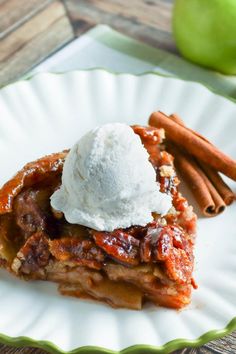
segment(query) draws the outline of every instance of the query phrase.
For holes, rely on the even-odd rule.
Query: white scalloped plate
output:
[[[61,349],[67,351],[86,346],[94,346],[111,350],[119,350],[135,345],[126,352],[138,353],[141,349],[160,350],[172,350],[182,345],[202,343],[235,328],[235,320],[226,328],[236,314],[236,229],[235,224],[236,202],[220,216],[210,219],[199,219],[196,252],[196,264],[195,277],[200,289],[193,292],[192,302],[190,306],[181,311],[146,306],[144,311],[115,310],[105,305],[58,295],[55,284],[43,282],[22,282],[1,269],[0,276],[0,326],[1,340],[20,345],[29,343],[51,349],[56,347],[48,343],[28,341],[24,339],[12,340],[6,336],[13,337],[26,336],[38,341],[49,341]],[[119,121],[128,123],[146,124],[150,113],[158,108],[168,113],[178,112],[189,126],[204,134],[229,155],[236,158],[236,105],[232,102],[214,94],[200,84],[162,77],[152,74],[137,76],[127,74],[115,75],[102,70],[65,73],[61,75],[49,74],[40,74],[27,81],[22,81],[6,87],[0,91],[0,157],[1,161],[0,186],[27,162],[46,154],[68,148],[83,134],[89,129],[102,123]],[[177,345],[160,347],[168,342],[179,338],[183,339],[172,342]],[[213,330],[203,339],[197,339],[200,335]],[[89,352],[90,348],[83,348],[81,352]],[[235,190],[235,183],[230,182],[231,187]],[[150,347],[140,347],[141,343]]]

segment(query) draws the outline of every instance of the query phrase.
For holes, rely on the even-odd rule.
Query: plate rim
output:
[[[198,347],[203,345],[210,341],[218,339],[223,337],[228,334],[232,333],[236,328],[236,317],[234,317],[224,328],[215,330],[211,330],[203,334],[195,339],[190,339],[178,338],[170,341],[161,346],[144,345],[140,344],[130,346],[118,351],[113,350],[98,346],[84,346],[76,348],[70,351],[65,351],[59,348],[57,345],[50,341],[42,340],[36,340],[32,338],[23,336],[17,337],[11,337],[0,333],[0,343],[16,347],[24,347],[28,346],[45,350],[51,353],[66,354],[140,354],[144,353],[153,354],[167,354],[173,351],[186,347]]]
[[[86,68],[82,69],[78,69],[59,71],[43,71],[32,73],[25,74],[22,78],[17,79],[4,85],[0,86],[0,91],[8,87],[20,82],[31,81],[29,80],[33,79],[38,76],[48,74],[57,76],[66,74],[70,73],[85,72],[102,71],[116,76],[123,75],[129,75],[135,77],[140,77],[148,75],[152,75],[167,78],[173,79],[177,80],[196,84],[202,86],[213,94],[232,102],[236,104],[236,98],[225,94],[220,93],[213,87],[204,83],[199,82],[191,80],[189,80],[169,74],[165,73],[160,73],[153,70],[147,70],[143,72],[139,73],[130,73],[125,71],[121,72],[113,70],[97,66],[99,67]]]
[[[57,345],[50,341],[44,340],[37,340],[26,336],[12,337],[0,332],[0,344],[10,345],[16,347],[24,347],[28,346],[45,350],[51,353],[66,354],[143,354],[144,351],[149,354],[166,354],[185,347],[197,347],[206,344],[207,342],[221,338],[233,332],[236,328],[236,315],[228,323],[224,328],[211,330],[204,333],[200,336],[194,339],[177,338],[165,343],[161,346],[155,346],[143,344],[132,345],[121,350],[117,351],[98,346],[84,346],[73,349],[69,351],[65,351],[59,348]],[[67,70],[62,72],[49,72],[51,71],[43,72],[33,73],[20,79],[2,86],[0,86],[0,92],[6,88],[21,82],[29,81],[39,76],[47,74],[54,76],[63,75],[71,73],[100,71],[105,72],[115,76],[124,75],[128,75],[136,77],[151,75],[192,83],[202,86],[213,94],[230,101],[236,104],[236,99],[229,96],[220,94],[215,90],[213,88],[201,83],[173,76],[173,75],[162,74],[151,70],[136,74],[125,72],[117,72],[101,67],[94,67],[94,68],[71,70]]]

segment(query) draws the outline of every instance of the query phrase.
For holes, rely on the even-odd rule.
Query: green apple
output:
[[[173,16],[173,31],[177,46],[182,55],[188,59],[196,63],[219,71],[226,74],[236,74],[236,0],[176,0],[174,5]]]

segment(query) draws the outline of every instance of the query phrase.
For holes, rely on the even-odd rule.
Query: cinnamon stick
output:
[[[203,213],[207,216],[212,216],[217,215],[224,211],[226,206],[226,205],[220,194],[218,192],[216,188],[215,187],[204,173],[200,167],[198,168],[198,172],[202,177],[212,197],[214,203],[214,207],[211,214],[209,214],[209,212],[207,208],[206,209]]]
[[[164,128],[166,133],[167,138],[180,146],[184,148],[191,154],[201,161],[206,163],[212,167],[216,170],[221,172],[230,178],[236,181],[236,161],[226,155],[213,145],[204,140],[196,134],[191,130],[177,123],[170,119],[164,114],[161,112],[155,112],[151,114],[149,120],[149,124],[156,127],[160,128]]]
[[[225,204],[228,205],[232,204],[235,198],[233,191],[231,190],[223,180],[217,171],[214,170],[205,164],[198,160],[198,162],[200,166],[204,172],[207,177],[209,181],[211,181],[215,188],[218,192],[222,198]],[[183,121],[180,117],[180,116],[174,113],[169,116],[169,117],[177,123],[183,126],[185,125]],[[195,134],[205,141],[211,144],[207,139],[198,133],[188,128],[190,130]]]
[[[168,143],[168,150],[175,158],[175,164],[176,166],[182,174],[194,196],[201,210],[205,216],[214,216],[224,211],[225,207],[225,203],[215,188],[203,172],[195,160],[191,156],[179,149],[176,145]]]
[[[212,143],[203,136],[199,133],[195,131],[190,128],[186,127],[183,121],[178,114],[174,113],[169,116],[169,118],[170,118],[176,122],[177,123],[183,126],[195,135],[199,137],[208,143],[210,144]]]
[[[224,201],[224,202],[227,206],[233,203],[235,196],[233,192],[223,180],[217,171],[216,171],[202,163],[199,162],[200,165],[203,170],[208,178],[212,183],[215,187],[218,192]]]

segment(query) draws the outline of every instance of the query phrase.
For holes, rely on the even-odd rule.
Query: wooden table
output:
[[[74,0],[0,0],[0,86],[15,80],[20,77],[46,58],[79,35],[98,23],[105,23],[122,32],[149,44],[153,46],[162,48],[177,53],[171,32],[171,17],[173,0]],[[236,332],[219,340],[213,341],[197,349],[185,349],[174,352],[176,354],[185,353],[231,353],[236,354]],[[0,354],[42,354],[47,352],[39,349],[27,348],[16,348],[0,345]]]

